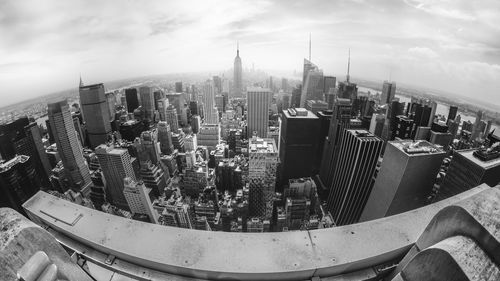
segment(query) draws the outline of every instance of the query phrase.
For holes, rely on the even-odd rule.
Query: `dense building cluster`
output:
[[[405,94],[397,90],[395,82],[384,81],[380,93],[363,92],[350,79],[350,62],[345,82],[326,74],[308,58],[304,60],[302,81],[270,77],[264,81],[244,76],[238,48],[234,64],[233,80],[220,76],[189,85],[178,82],[167,84],[145,84],[108,91],[103,84],[86,85],[80,80],[79,101],[71,105],[65,100],[48,103],[46,127],[36,125],[34,118],[22,117],[0,125],[0,204],[21,210],[20,205],[40,189],[62,198],[115,215],[161,225],[210,231],[245,232],[291,231],[315,229],[350,224],[402,213],[451,196],[483,183],[495,186],[500,180],[500,139],[492,133],[492,123],[479,111],[474,122],[463,120],[457,106],[450,105],[447,116],[439,113],[436,101],[414,97],[403,99]]]

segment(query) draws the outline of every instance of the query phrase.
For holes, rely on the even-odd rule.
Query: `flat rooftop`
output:
[[[274,139],[270,138],[252,138],[250,139],[249,140],[249,152],[254,153],[273,153],[278,152],[277,149]]]
[[[305,110],[300,112],[306,112],[306,115],[300,115],[298,114],[294,116],[290,114],[291,113],[287,110],[282,110],[282,111],[286,118],[297,119],[319,119],[315,114],[308,110],[301,108],[296,108],[296,110],[301,110],[301,109]]]
[[[270,89],[266,88],[258,87],[247,87],[247,91],[248,93],[251,92],[271,92]]]
[[[475,164],[485,169],[489,169],[494,167],[500,165],[500,157],[498,158],[487,161],[483,161],[480,159],[474,156],[473,154],[475,150],[468,150],[464,151],[458,151],[457,153],[461,154],[463,156],[467,159],[471,161]]]
[[[446,153],[442,149],[429,142],[425,140],[414,141],[410,140],[403,140],[399,141],[389,141],[389,143],[408,155],[413,155],[411,156],[427,154],[437,154]]]

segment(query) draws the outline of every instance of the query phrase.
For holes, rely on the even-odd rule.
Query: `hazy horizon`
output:
[[[309,32],[312,36],[312,59],[325,73],[343,79],[346,72],[347,51],[351,48],[351,76],[365,79],[382,80],[390,79],[404,84],[415,85],[499,103],[496,93],[500,86],[500,1],[376,1],[262,1],[240,1],[184,1],[180,2],[148,1],[6,1],[0,2],[0,82],[2,86],[0,106],[75,87],[81,74],[88,83],[111,81],[151,75],[155,73],[196,73],[231,68],[236,51],[236,42],[240,41],[240,53],[244,68],[273,69],[293,73],[302,71],[303,58],[308,56]]]

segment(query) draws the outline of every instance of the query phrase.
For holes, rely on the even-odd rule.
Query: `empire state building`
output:
[[[233,97],[238,98],[244,97],[243,96],[242,75],[242,66],[241,59],[239,55],[239,43],[237,46],[237,56],[235,57],[234,64],[234,83],[233,85],[234,89],[233,93]]]

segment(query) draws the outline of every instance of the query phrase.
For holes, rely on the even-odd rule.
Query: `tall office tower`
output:
[[[394,138],[394,132],[396,131],[397,125],[397,117],[401,115],[403,115],[404,111],[405,104],[395,100],[394,99],[388,109],[387,117],[386,118],[386,122],[383,134],[383,139],[388,140],[393,140]]]
[[[249,199],[250,215],[253,216],[263,218],[270,219],[272,214],[275,191],[276,175],[279,157],[276,145],[273,139],[265,139],[254,137],[249,140],[249,172],[248,176],[249,184]]]
[[[191,113],[191,115],[198,115],[198,110],[199,106],[197,101],[190,101],[189,104],[189,109]]]
[[[157,110],[158,110],[160,117],[160,121],[166,121],[167,119],[167,109],[169,105],[169,102],[167,98],[160,98],[160,99],[156,101]]]
[[[397,83],[393,82],[384,81],[382,90],[380,103],[381,105],[386,104],[390,104],[394,98],[395,96],[396,88],[396,84]]]
[[[190,135],[186,135],[184,139],[184,147],[186,152],[191,151],[196,151],[198,146],[196,134],[188,134]]]
[[[327,208],[331,213],[335,221],[336,225],[345,225],[358,222],[364,207],[367,201],[373,186],[373,177],[375,173],[377,162],[383,147],[384,141],[364,130],[345,130],[342,137],[338,159],[336,164],[333,182],[329,195],[327,203]]]
[[[302,87],[302,90],[300,102],[300,107],[305,107],[306,101],[309,100],[324,100],[323,96],[324,84],[323,72],[315,67],[309,70],[307,74],[305,82]]]
[[[225,100],[223,95],[216,95],[215,98],[215,105],[217,109],[218,112],[221,113],[225,112],[226,104],[225,105]]]
[[[286,110],[291,107],[291,103],[292,95],[289,93],[283,93],[282,98],[282,106],[281,110]]]
[[[238,43],[237,50],[237,55],[234,60],[234,64],[233,91],[231,98],[241,98],[243,97],[243,93],[242,72],[242,63],[241,59],[239,55],[239,45]]]
[[[398,115],[396,118],[396,124],[393,131],[392,130],[392,135],[391,139],[393,139],[397,137],[401,139],[411,139],[413,135],[414,136],[413,132],[414,122],[413,120],[404,115]]]
[[[317,147],[320,135],[320,119],[310,111],[301,108],[282,110],[281,121],[281,128],[279,152],[281,167],[281,183],[288,183],[288,180],[292,178],[309,177],[313,175],[313,170],[318,169],[316,160],[317,152]]]
[[[328,132],[328,136],[324,142],[323,155],[320,168],[320,178],[322,185],[321,187],[323,191],[329,189],[332,183],[337,155],[340,145],[340,141],[345,128],[350,128],[351,112],[352,105],[349,99],[336,98],[334,105],[332,115]]]
[[[0,162],[0,206],[12,208],[19,212],[24,213],[22,209],[21,205],[39,190],[41,185],[39,179],[36,174],[29,157],[25,155],[17,155],[5,162]]]
[[[183,91],[183,86],[182,82],[175,82],[175,89],[176,93],[182,93]]]
[[[18,155],[24,155],[29,156],[31,162],[36,172],[38,178],[39,176],[43,187],[51,187],[48,178],[50,175],[52,167],[51,166],[42,143],[42,139],[39,128],[36,122],[30,122],[27,117],[21,117],[19,119],[0,125],[0,152],[2,159],[6,161],[11,159]]]
[[[115,148],[113,144],[106,145],[104,144],[99,146],[95,150],[95,154],[97,155],[106,183],[106,191],[107,197],[110,203],[122,209],[129,209],[127,202],[123,194],[124,180],[125,176],[135,180],[135,176],[131,162],[131,158],[127,149]]]
[[[221,77],[217,76],[213,76],[212,80],[214,81],[214,86],[216,95],[217,94],[221,94],[222,92],[222,82]]]
[[[108,121],[113,121],[115,118],[116,109],[115,111],[116,100],[115,93],[113,92],[109,92],[105,94],[106,102],[106,106],[107,104],[110,120]]]
[[[171,137],[171,132],[170,127],[167,122],[161,120],[158,124],[158,139],[160,143],[160,150],[162,154],[166,154],[167,155],[172,154],[173,150],[174,150]]]
[[[91,190],[89,195],[89,199],[91,200],[93,204],[96,209],[101,210],[102,205],[106,203],[105,181],[103,177],[102,172],[100,169],[91,172],[91,177],[92,183]]]
[[[484,130],[484,134],[487,135],[490,133],[492,125],[492,120],[488,120],[486,126]]]
[[[379,137],[382,137],[382,134],[385,121],[386,117],[385,114],[374,114],[373,113],[372,118],[370,123],[369,132]]]
[[[40,130],[36,122],[32,122],[24,127],[26,135],[30,142],[36,153],[32,156],[29,157],[33,159],[34,167],[35,165],[35,170],[39,170],[39,176],[43,178],[41,180],[43,185],[44,177],[48,178],[49,175],[52,168],[49,161],[46,153],[45,152],[45,148],[42,142],[42,138]],[[4,143],[1,144],[4,145]]]
[[[185,102],[184,95],[181,93],[167,93],[166,96],[169,102],[169,104],[174,106],[177,112],[177,119],[178,121],[182,126],[187,125],[187,113],[185,107]]]
[[[303,75],[302,84],[301,84],[303,87],[306,83],[307,76],[310,71],[313,70],[318,70],[318,67],[309,60],[311,59],[308,59],[304,58],[303,67]]]
[[[359,221],[367,221],[401,213],[425,206],[427,199],[433,188],[434,182],[446,153],[442,150],[427,141],[391,141],[386,144],[383,162],[376,178],[375,183]]]
[[[191,126],[193,133],[198,134],[201,123],[201,119],[199,115],[193,115],[191,118]]]
[[[147,162],[141,165],[140,172],[140,176],[144,184],[147,188],[151,189],[151,194],[156,198],[160,197],[164,192],[167,185],[167,181],[170,181],[170,176],[168,173],[168,169],[165,169],[166,172],[158,166],[162,164],[159,162],[157,166],[149,160]]]
[[[314,170],[314,174],[319,174],[319,170],[322,162],[323,154],[324,147],[327,136],[328,138],[328,133],[333,112],[331,111],[333,110],[322,110],[324,111],[320,111],[316,114],[319,119],[319,132],[317,148],[315,163],[316,170]]]
[[[336,77],[332,76],[324,76],[323,81],[323,94],[326,95],[330,92],[331,89],[335,90],[336,86]]]
[[[158,101],[164,98],[166,98],[165,94],[162,89],[158,89],[153,92],[154,99],[155,109],[158,110]]]
[[[82,113],[84,118],[87,131],[87,134],[91,148],[94,148],[99,145],[107,142],[109,134],[111,134],[111,128],[109,110],[105,96],[103,83],[99,84],[84,86],[79,88],[80,101]]]
[[[140,146],[137,139],[134,143],[137,150],[137,152],[140,162],[141,168],[147,161],[151,161],[155,166],[160,160],[160,145],[158,142],[158,133],[156,129],[151,131],[146,131],[142,132],[139,140],[140,142]]]
[[[68,179],[70,188],[75,191],[80,191],[85,196],[87,196],[89,191],[89,186],[91,182],[89,169],[85,163],[82,152],[82,148],[79,143],[67,101],[66,99],[58,102],[48,104],[48,118],[50,126],[55,133],[54,137],[57,145],[57,150],[64,166],[67,180]]]
[[[500,182],[500,159],[497,153],[497,148],[493,148],[490,152],[485,149],[483,151],[474,149],[470,150],[455,151],[451,162],[445,177],[441,185],[437,197],[437,201],[445,199],[470,189],[480,184],[485,183],[492,187],[498,185]]]
[[[298,107],[300,106],[300,102],[302,90],[302,85],[298,85],[292,89],[292,95],[290,105],[290,107]]]
[[[166,110],[166,120],[169,125],[171,130],[174,132],[175,132],[179,129],[179,125],[177,111],[175,107],[171,105],[170,104]]]
[[[142,181],[136,182],[133,178],[127,177],[123,180],[124,184],[123,193],[128,205],[131,212],[135,214],[140,214],[147,215],[152,223],[158,224],[158,213],[154,209],[149,196],[151,189],[147,188]]]
[[[248,130],[247,134],[248,138],[251,138],[255,132],[258,137],[262,138],[266,138],[268,129],[269,117],[269,108],[272,98],[272,94],[269,89],[257,88],[247,88],[247,101],[248,107],[247,114]]]
[[[289,91],[289,87],[288,80],[286,78],[282,78],[281,84],[281,88],[283,91],[283,92],[287,93]]]
[[[455,120],[455,119],[457,115],[458,107],[456,106],[451,106],[450,105],[449,110],[447,121],[448,122]]]
[[[481,132],[482,132],[480,124],[481,124],[483,113],[480,109],[476,114],[476,118],[472,131],[472,140],[475,140],[480,137]]]
[[[151,121],[154,119],[154,109],[155,111],[154,94],[152,88],[148,86],[143,86],[139,88],[139,93],[141,101],[141,106],[145,113],[145,118]]]
[[[214,85],[212,80],[207,80],[204,85],[203,88],[203,110],[206,124],[218,124],[219,120],[217,110],[215,107],[215,90]]]
[[[135,109],[139,107],[139,103],[137,89],[135,88],[129,88],[125,90],[125,94],[127,107],[127,111],[130,113],[133,113]]]
[[[184,138],[185,134],[180,130],[176,133],[172,133],[172,142],[175,150],[178,150],[178,152],[184,152]]]

